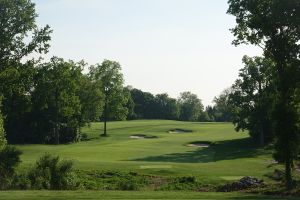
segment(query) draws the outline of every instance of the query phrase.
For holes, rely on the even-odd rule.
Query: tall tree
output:
[[[227,88],[229,89],[225,89],[219,96],[214,98],[213,103],[214,101],[214,120],[218,122],[228,122],[232,121],[233,115],[233,106],[230,102],[229,100],[229,96],[231,92],[231,88]]]
[[[197,96],[197,95],[190,92],[184,92],[180,94],[180,96],[178,100],[180,107],[180,115],[179,119],[185,121],[197,121],[204,109],[204,107],[201,101]]]
[[[231,93],[229,94],[230,98],[229,97],[230,104],[234,105],[233,123],[236,125],[236,130],[249,130],[250,135],[259,142],[261,146],[272,141],[273,140],[271,115],[271,111],[275,92],[273,84],[273,78],[272,71],[274,67],[272,60],[260,57],[255,57],[251,58],[247,56],[243,56],[243,62],[246,66],[240,70],[239,78],[232,87]]]
[[[136,119],[136,113],[134,111],[135,107],[135,103],[134,102],[131,94],[131,90],[133,90],[132,86],[126,86],[124,89],[125,94],[126,92],[126,96],[128,96],[128,100],[126,105],[127,111],[128,109],[127,119],[132,120],[132,119]]]
[[[38,72],[35,78],[35,82],[36,84],[32,94],[34,121],[34,130],[36,130],[36,138],[42,137],[39,142],[53,143],[55,144],[71,142],[77,141],[79,138],[79,131],[81,115],[81,105],[79,96],[77,95],[79,90],[82,67],[82,63],[67,62],[62,59],[54,57],[49,63],[42,64],[38,69]]]
[[[25,141],[28,136],[31,132],[30,122],[31,116],[31,110],[32,106],[30,94],[30,91],[33,87],[33,78],[36,72],[32,62],[26,62],[25,64],[17,63],[12,66],[7,67],[7,68],[0,72],[0,95],[3,95],[3,101],[2,112],[5,117],[4,122],[4,126],[6,133],[7,139],[9,143],[23,143],[29,140]]]
[[[154,112],[156,117],[156,119],[164,119],[173,120],[177,120],[179,116],[179,106],[176,100],[177,99],[171,98],[167,95],[169,94],[164,93],[163,94],[159,94],[155,96]]]
[[[90,67],[90,73],[93,80],[97,81],[101,81],[101,89],[104,96],[104,108],[103,113],[104,129],[103,136],[107,136],[107,122],[109,119],[122,120],[126,119],[128,111],[126,107],[127,102],[129,97],[123,86],[124,84],[123,74],[121,72],[121,65],[117,62],[108,60],[104,60],[101,64],[97,64]]]
[[[130,92],[132,99],[135,105],[134,106],[134,112],[137,119],[151,119],[155,118],[155,96],[148,92],[144,92],[138,89],[131,89]]]
[[[39,28],[36,23],[37,16],[34,3],[29,0],[0,0],[0,95],[3,95],[3,104],[2,111],[5,116],[4,125],[6,131],[8,142],[24,142],[22,138],[30,132],[29,124],[31,104],[29,93],[32,88],[33,76],[33,71],[32,62],[26,62],[26,64],[21,64],[21,60],[26,61],[28,56],[32,53],[45,53],[48,51],[51,31],[48,25],[42,28]]]
[[[250,43],[256,45],[261,46],[264,51],[265,56],[272,59],[275,63],[274,71],[276,75],[276,86],[277,92],[274,116],[275,126],[276,143],[275,147],[276,151],[275,158],[285,163],[285,171],[286,189],[292,189],[292,168],[294,159],[297,158],[299,150],[299,132],[297,129],[297,122],[299,118],[296,107],[297,104],[294,100],[294,93],[299,77],[296,72],[299,68],[300,46],[300,0],[288,0],[284,1],[280,0],[228,0],[229,6],[228,13],[235,16],[237,25],[231,30],[236,38],[233,42],[236,46],[243,43]]]
[[[102,85],[101,81],[92,79],[89,74],[85,75],[82,75],[80,79],[79,85],[79,89],[77,93],[79,97],[81,104],[81,124],[83,125],[86,123],[94,122],[95,121],[99,121],[100,117],[101,116],[103,112],[104,96],[101,89],[101,85]]]

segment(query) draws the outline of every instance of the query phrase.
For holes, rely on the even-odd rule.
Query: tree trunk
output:
[[[103,136],[107,136],[107,97],[105,97],[104,113],[104,129]]]
[[[291,159],[286,159],[285,164],[285,174],[286,184],[286,188],[287,190],[291,190],[292,188],[292,163]]]
[[[288,78],[286,75],[284,65],[282,62],[278,62],[278,66],[277,67],[278,71],[279,83],[279,98],[280,104],[282,111],[280,117],[277,119],[285,123],[281,123],[282,127],[276,127],[282,129],[278,131],[283,131],[286,133],[280,133],[282,134],[280,139],[284,141],[285,141],[285,146],[283,150],[284,152],[285,169],[285,173],[286,189],[288,190],[292,189],[292,171],[293,157],[292,159],[293,150],[291,146],[292,141],[293,143],[292,133],[290,127],[288,127],[292,124],[287,123],[291,120],[290,118],[290,114],[288,110],[288,95],[289,85],[287,80]]]
[[[260,116],[261,129],[259,137],[259,144],[260,146],[264,146],[265,141],[264,140],[264,132],[265,120],[263,115]],[[258,91],[259,102],[259,106],[260,110],[264,110],[261,108],[263,107],[262,104],[262,84],[260,80],[258,82],[259,86]]]
[[[58,94],[59,96],[58,91],[58,89],[56,89],[55,94],[55,105],[56,109],[55,113],[56,111],[55,116],[55,126],[54,130],[55,144],[58,145],[59,143],[59,129],[58,120],[59,122],[58,117],[59,119],[58,112]]]
[[[265,144],[264,136],[265,138],[264,134],[264,130],[262,127],[259,140],[260,146],[264,146]]]

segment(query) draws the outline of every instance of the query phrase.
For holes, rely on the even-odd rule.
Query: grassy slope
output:
[[[108,124],[108,132],[110,136],[106,138],[98,137],[102,130],[102,124],[98,123],[93,123],[90,128],[86,127],[82,131],[88,134],[90,141],[74,144],[54,146],[52,145],[20,145],[19,148],[23,151],[21,169],[29,167],[40,155],[46,152],[53,154],[60,155],[61,157],[74,160],[76,168],[85,170],[98,169],[129,170],[148,174],[169,175],[194,175],[205,182],[217,182],[221,180],[237,179],[241,176],[253,176],[262,178],[265,173],[273,171],[273,167],[266,167],[270,164],[271,157],[268,153],[255,149],[248,137],[247,133],[236,133],[233,129],[232,124],[226,123],[199,123],[183,122],[160,120],[143,120],[145,121],[113,122]],[[217,145],[206,148],[199,148],[187,147],[184,145],[190,141],[217,141]],[[130,134],[144,134],[158,136],[158,139],[129,139]],[[167,131],[174,128],[189,129],[194,133],[176,134],[167,133]]]
[[[61,200],[72,199],[76,200],[83,199],[87,200],[88,199],[92,200],[93,199],[207,199],[212,200],[216,199],[233,200],[256,200],[260,199],[267,200],[273,200],[277,199],[284,200],[295,200],[299,198],[276,197],[256,195],[249,194],[233,193],[214,193],[180,192],[143,192],[105,191],[8,191],[6,192],[0,192],[0,200],[15,200],[19,199],[26,200]]]

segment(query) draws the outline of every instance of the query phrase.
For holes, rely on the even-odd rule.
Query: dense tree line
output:
[[[202,116],[206,115],[201,99],[199,99],[197,95],[190,92],[182,92],[177,99],[170,97],[166,93],[154,95],[148,92],[144,92],[141,90],[133,88],[130,88],[130,98],[133,103],[133,110],[127,119],[166,119],[170,120],[193,121],[209,121]]]
[[[229,89],[225,89],[220,95],[215,97],[213,101],[213,105],[211,106],[207,106],[205,110],[205,115],[203,121],[220,122],[232,122],[234,117],[233,106],[230,101],[231,88],[227,88]]]

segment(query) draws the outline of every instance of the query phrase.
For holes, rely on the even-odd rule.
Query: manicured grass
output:
[[[76,144],[60,145],[19,145],[18,147],[23,151],[22,160],[23,161],[19,168],[21,170],[30,167],[36,160],[40,156],[46,152],[63,157],[62,158],[75,160],[75,168],[85,170],[120,170],[133,171],[148,174],[175,176],[191,175],[196,176],[200,181],[212,183],[228,180],[234,180],[244,176],[252,176],[265,179],[264,174],[274,171],[274,167],[268,167],[272,158],[270,152],[266,152],[265,150],[257,149],[246,133],[236,133],[232,124],[228,123],[203,123],[183,122],[163,120],[139,120],[137,121],[115,122],[108,123],[108,131],[109,137],[100,137],[103,127],[102,123],[92,123],[90,127],[83,128],[82,131],[88,135],[90,141],[81,142]],[[207,148],[187,147],[186,144],[194,141],[210,141],[216,143]],[[147,139],[131,139],[129,135],[142,134],[147,135],[156,136],[159,138]],[[168,133],[172,129],[184,129],[194,131],[189,133]]]
[[[140,192],[108,191],[9,191],[5,192],[0,192],[0,200],[20,200],[18,199],[26,200],[64,200],[69,199],[76,200],[83,199],[87,200],[98,199],[197,199],[216,200],[220,199],[225,200],[256,200],[260,199],[265,200],[295,200],[300,198],[277,197],[258,195],[247,194],[237,193],[211,193],[189,192]]]

